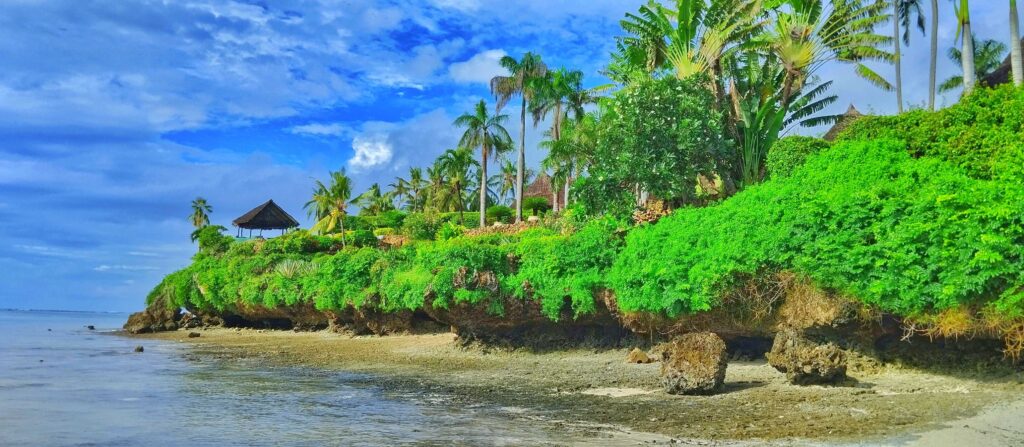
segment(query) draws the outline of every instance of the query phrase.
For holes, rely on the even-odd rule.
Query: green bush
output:
[[[983,179],[1005,179],[1019,182],[1024,176],[1024,90],[1010,85],[1005,85],[994,89],[982,88],[962,99],[960,103],[938,112],[914,111],[895,116],[864,117],[856,121],[840,134],[839,139],[847,141],[878,139],[893,139],[907,142],[908,149],[913,156],[927,156],[938,157],[964,169],[973,177]]]
[[[368,230],[356,230],[354,231],[348,232],[347,236],[349,239],[349,243],[357,247],[376,247],[379,245],[379,241],[372,231]]]
[[[542,215],[552,208],[549,200],[543,197],[528,197],[523,200],[523,209],[530,211],[531,214],[537,216]]]
[[[445,222],[440,228],[437,233],[437,240],[442,241],[446,241],[460,236],[464,234],[466,228],[460,225],[450,222]]]
[[[803,164],[808,156],[829,148],[829,143],[823,139],[801,136],[789,136],[776,141],[771,147],[766,159],[766,167],[769,178],[777,178],[789,176],[794,170]]]
[[[200,251],[210,254],[219,254],[227,251],[235,238],[222,234],[227,230],[225,227],[217,225],[206,225],[194,232],[192,236],[193,240],[198,242]]]
[[[819,285],[860,299],[865,303],[899,315],[916,315],[971,304],[990,304],[1009,314],[1021,315],[1024,290],[1024,189],[1019,182],[1001,182],[972,179],[961,169],[936,158],[912,159],[902,143],[891,141],[843,143],[810,158],[788,178],[776,179],[746,190],[719,205],[701,209],[683,209],[653,225],[634,228],[608,277],[623,310],[659,312],[671,315],[707,310],[717,305],[717,299],[734,288],[738,278],[752,277],[788,269],[808,277]]]
[[[514,213],[509,207],[501,205],[497,205],[486,208],[486,218],[488,222],[495,222],[510,223]]]
[[[437,231],[440,226],[441,222],[440,216],[435,213],[426,212],[428,213],[414,213],[407,216],[404,220],[402,227],[402,233],[408,237],[415,240],[431,240],[435,239]]]

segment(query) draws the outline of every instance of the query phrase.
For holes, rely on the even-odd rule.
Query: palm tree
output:
[[[517,170],[515,165],[510,161],[506,161],[501,164],[499,173],[491,177],[496,180],[497,189],[500,201],[514,206],[515,195],[514,195],[517,178]],[[534,170],[527,168],[524,174],[524,181],[527,185],[532,182],[534,175]],[[512,197],[509,197],[509,193],[512,193]]]
[[[551,131],[545,132],[549,139],[541,142],[541,146],[548,150],[548,155],[543,162],[542,168],[552,170],[552,187],[557,184],[562,186],[565,205],[569,205],[569,187],[573,178],[585,169],[593,160],[593,150],[597,143],[597,133],[598,125],[597,116],[593,114],[586,114],[575,120],[564,120],[558,139],[554,138]],[[557,199],[552,203],[557,206]]]
[[[888,9],[887,3],[868,0],[831,0],[827,8],[822,0],[788,0],[789,8],[774,10],[775,19],[766,36],[766,43],[785,68],[785,75],[782,83],[781,102],[783,109],[787,109],[794,98],[794,93],[801,90],[804,83],[812,78],[816,70],[828,62],[835,61],[854,64],[856,74],[888,92],[893,86],[863,62],[873,60],[889,62],[894,61],[894,56],[878,47],[891,43],[892,37],[874,33],[875,27],[889,20],[890,16],[884,12]]]
[[[328,234],[339,228],[342,235],[342,246],[346,245],[344,221],[351,194],[351,180],[343,170],[329,173],[331,181],[328,186],[319,180],[316,180],[312,199],[303,206],[307,211],[309,216],[318,220],[310,230],[318,234]]]
[[[1004,58],[1007,51],[1006,45],[1001,42],[993,40],[985,40],[978,43],[973,36],[968,40],[976,41],[970,46],[976,50],[973,57],[975,69],[973,76],[976,79],[983,78],[998,68]],[[944,93],[962,87],[967,91],[963,76],[952,76],[939,86],[939,91]],[[947,55],[951,61],[957,64],[962,64],[963,59],[961,50],[952,46],[948,51]]]
[[[529,51],[518,61],[509,56],[502,57],[499,64],[509,72],[509,76],[495,76],[490,83],[490,88],[497,101],[496,114],[514,97],[519,96],[521,100],[519,147],[517,162],[517,176],[515,192],[516,205],[515,214],[515,222],[519,223],[522,219],[522,194],[525,182],[525,135],[527,102],[532,101],[535,91],[530,87],[531,79],[545,76],[547,69],[540,56]]]
[[[1011,67],[1014,84],[1018,86],[1024,84],[1024,56],[1022,56],[1022,47],[1019,29],[1019,18],[1016,0],[1010,0],[1010,13],[1011,51]]]
[[[456,149],[449,149],[437,159],[432,177],[432,183],[437,180],[436,200],[438,205],[445,209],[455,208],[459,213],[459,223],[463,224],[466,199],[465,192],[470,181],[470,169],[478,164],[474,159],[472,149],[463,147]]]
[[[935,111],[935,104],[937,80],[937,67],[939,16],[938,0],[931,0],[932,15],[931,20],[929,56],[930,63],[929,72],[929,89],[928,106],[931,111]]]
[[[364,192],[349,203],[359,205],[362,212],[371,215],[378,215],[386,211],[394,209],[393,200],[393,196],[391,192],[387,193],[382,193],[382,189],[378,183],[374,183]]]
[[[423,172],[421,168],[416,167],[414,168],[410,168],[407,184],[409,192],[411,209],[413,211],[422,211],[426,199],[425,194],[427,190],[427,183],[423,177]]]
[[[397,208],[405,207],[411,209],[413,203],[411,189],[409,182],[407,180],[400,177],[396,177],[394,182],[387,186],[391,189],[391,195],[398,201]]]
[[[191,206],[193,211],[191,216],[189,216],[189,220],[196,229],[200,229],[205,226],[210,224],[208,213],[212,213],[212,206],[208,204],[206,200],[202,197],[198,197],[193,200]]]
[[[962,56],[960,60],[963,72],[960,84],[964,87],[963,95],[968,95],[972,92],[977,82],[975,60],[974,36],[971,29],[969,6],[969,0],[960,0],[959,6],[955,6],[955,13],[958,20],[957,37],[962,40],[962,48],[960,51]]]
[[[463,114],[453,122],[456,127],[466,129],[460,140],[459,146],[463,148],[480,148],[480,184],[487,184],[487,170],[488,156],[493,152],[498,155],[512,148],[512,141],[507,131],[503,126],[509,117],[503,114],[489,115],[485,101],[481,100],[476,106],[474,113]],[[480,204],[480,227],[486,226],[486,188],[480,188],[479,200]]]
[[[925,29],[924,18],[921,7],[920,0],[892,0],[893,8],[893,22],[894,32],[893,36],[894,48],[895,86],[898,106],[897,109],[898,113],[903,113],[902,71],[901,52],[900,44],[901,36],[901,25],[903,30],[902,39],[904,44],[909,45],[910,39],[910,25],[911,15],[916,15],[916,26],[920,29],[923,35]]]

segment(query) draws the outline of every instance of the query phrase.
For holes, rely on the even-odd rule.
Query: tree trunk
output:
[[[974,56],[974,44],[970,21],[968,0],[961,0],[960,20],[962,31],[962,37],[963,41],[962,48],[963,90],[964,97],[973,92],[976,82],[976,76]]]
[[[487,169],[487,164],[488,146],[486,142],[482,145],[481,160],[481,175],[479,188],[480,188],[479,200],[480,214],[479,218],[480,224],[480,228],[486,227],[486,211]]]
[[[551,179],[552,201],[552,209],[551,207],[553,213],[557,213],[559,211],[558,202],[558,189],[555,185],[553,176]]]
[[[573,165],[570,160],[567,170],[568,171],[564,185],[564,202],[565,208],[568,208],[569,202],[570,184],[572,177],[573,169]]]
[[[1022,59],[1022,47],[1019,29],[1019,17],[1016,2],[1016,0],[1010,0],[1010,18],[1011,46],[1011,58],[1012,78],[1015,86],[1021,86],[1024,82],[1024,59]]]
[[[894,44],[895,86],[897,101],[897,112],[902,114],[903,110],[902,84],[901,61],[900,29],[899,18],[899,8],[898,4],[900,0],[892,0],[893,12]]]
[[[342,240],[343,249],[347,247],[346,240],[346,236],[344,226],[344,221],[345,215],[346,214],[342,213],[339,219],[339,225],[341,230]]]
[[[938,0],[931,0],[932,10],[931,26],[930,59],[929,82],[929,93],[928,106],[931,111],[935,111],[937,64],[938,42],[939,11],[938,4]]]
[[[523,94],[522,101],[521,115],[520,144],[517,165],[516,183],[514,192],[516,201],[515,210],[515,223],[522,222],[524,183],[525,161],[525,137],[526,115],[526,98]]]

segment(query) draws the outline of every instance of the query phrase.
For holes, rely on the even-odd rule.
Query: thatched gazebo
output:
[[[552,179],[546,172],[541,172],[530,185],[526,186],[523,194],[524,200],[529,198],[538,197],[548,200],[550,204],[558,209],[565,209],[565,201],[564,194],[560,193],[556,196],[553,190]]]
[[[997,67],[994,71],[983,77],[979,80],[982,85],[994,87],[1011,82],[1012,73],[1011,60],[1011,55],[1008,55],[999,67]],[[1024,45],[1024,39],[1022,39],[1022,45]]]
[[[243,229],[249,229],[249,236],[252,236],[252,230],[259,230],[262,236],[262,230],[281,230],[282,234],[289,229],[294,228],[299,226],[299,222],[285,211],[272,200],[268,201],[251,210],[233,221],[232,224],[238,228],[237,236],[241,238]]]
[[[824,135],[823,139],[830,142],[834,141],[842,131],[846,129],[851,124],[863,116],[855,107],[851,104],[846,112],[840,117],[832,128]]]

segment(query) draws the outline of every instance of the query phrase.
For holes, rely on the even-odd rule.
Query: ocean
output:
[[[311,368],[269,366],[252,359],[189,355],[190,346],[166,341],[133,339],[113,334],[128,316],[124,314],[38,311],[0,311],[0,446],[269,446],[530,445],[601,444],[600,440],[567,439],[557,423],[514,418],[508,410],[485,405],[450,405],[444,396],[379,389],[362,377],[351,373]],[[132,352],[137,345],[144,345],[144,353]]]

